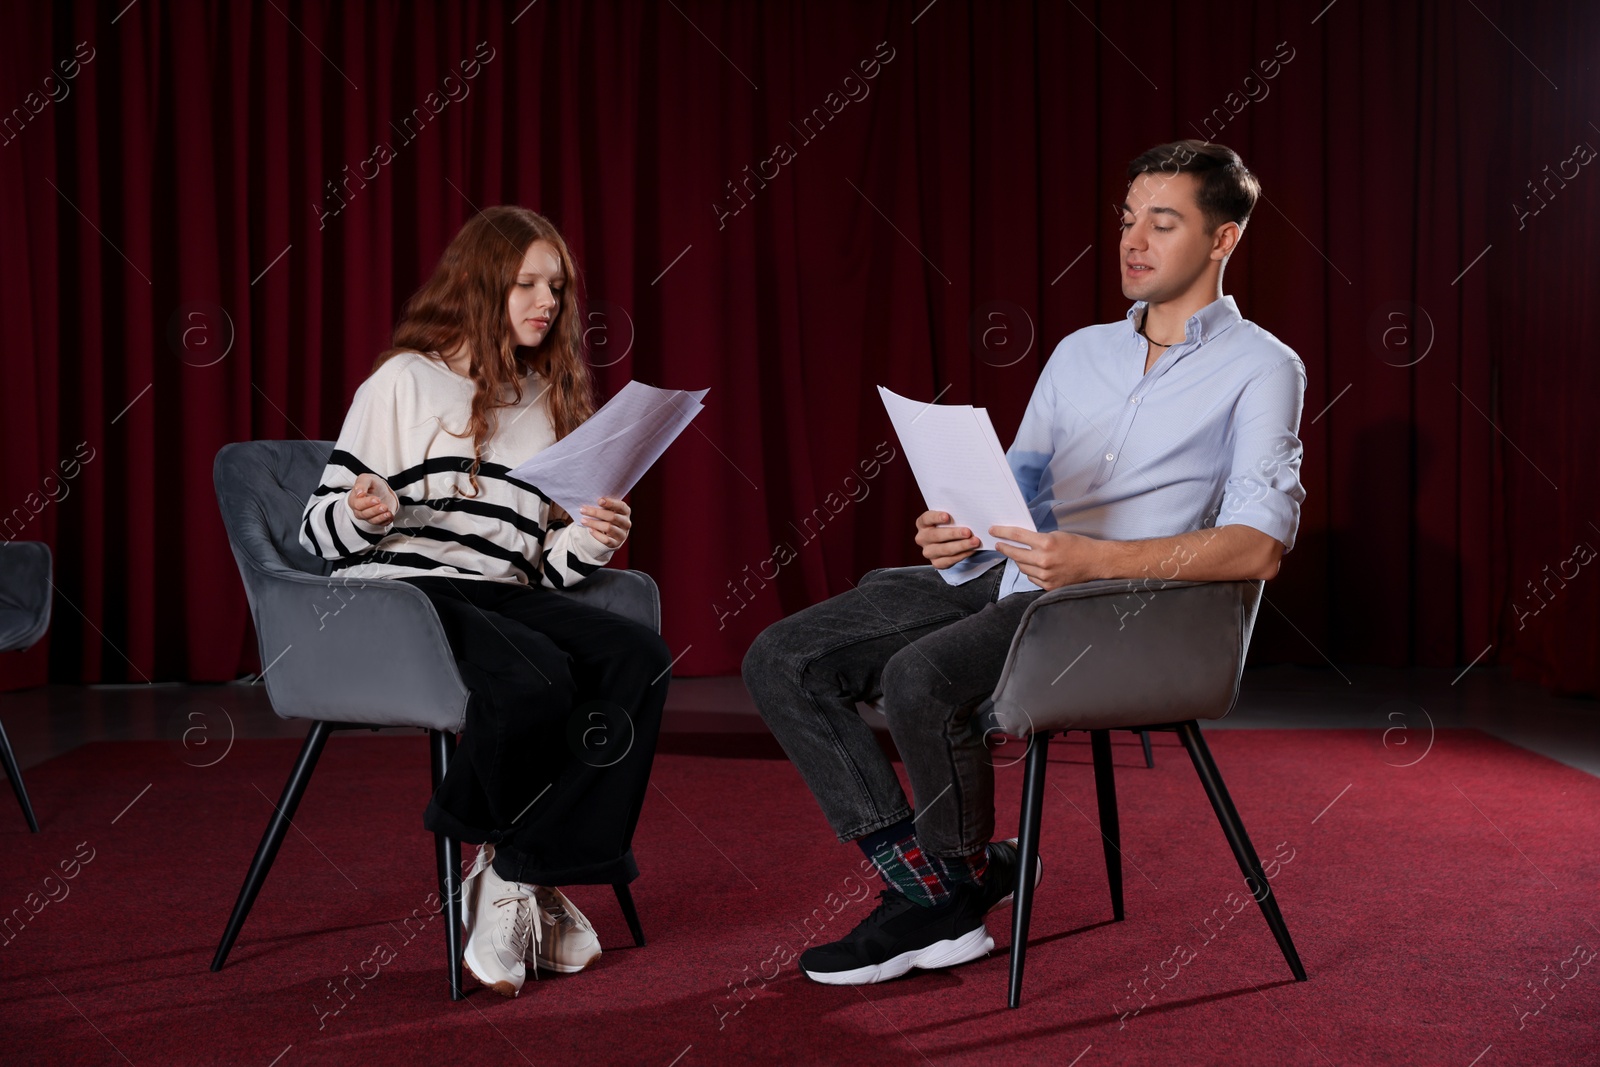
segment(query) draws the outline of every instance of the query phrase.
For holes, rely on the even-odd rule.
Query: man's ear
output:
[[[1230,221],[1218,227],[1213,236],[1213,247],[1210,258],[1217,260],[1224,260],[1233,252],[1242,236],[1243,226],[1236,222]]]

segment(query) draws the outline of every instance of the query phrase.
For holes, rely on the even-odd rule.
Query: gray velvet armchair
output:
[[[1028,739],[1019,834],[1020,870],[1033,870],[1039,851],[1040,823],[1049,738],[1055,733],[1083,729],[1090,733],[1104,852],[1115,920],[1124,919],[1120,841],[1109,733],[1111,729],[1175,730],[1187,749],[1249,888],[1297,981],[1306,976],[1261,863],[1198,728],[1198,720],[1222,718],[1236,704],[1244,662],[1264,583],[1258,580],[1218,582],[1111,580],[1064,587],[1041,595],[1024,613],[997,687],[982,713],[985,723],[1004,734]],[[1009,1005],[1019,1006],[1033,891],[1032,879],[1022,878],[1015,891]]]
[[[469,695],[434,607],[422,590],[402,581],[330,578],[332,562],[308,553],[298,542],[298,528],[306,502],[317,486],[334,443],[325,441],[254,441],[224,445],[214,461],[214,481],[223,519],[245,588],[257,634],[265,688],[274,711],[282,718],[310,720],[312,725],[250,867],[210,969],[222,968],[273,862],[328,737],[336,729],[412,726],[429,732],[434,788],[443,779],[464,721]],[[563,593],[659,629],[659,601],[655,583],[640,571],[602,570]],[[459,842],[436,834],[436,862],[444,911],[452,999],[461,999],[461,914]],[[627,883],[612,887],[637,945],[645,942]],[[355,666],[379,664],[382,671],[358,671]]]
[[[48,546],[41,542],[8,542],[0,545],[0,652],[27,650],[42,638],[49,626],[52,602],[51,591],[52,556]],[[39,826],[8,737],[0,725],[0,759],[31,831],[38,834]]]

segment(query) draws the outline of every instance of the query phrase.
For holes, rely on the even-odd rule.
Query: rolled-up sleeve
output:
[[[1293,548],[1305,492],[1299,477],[1303,451],[1298,432],[1306,383],[1305,369],[1297,356],[1289,356],[1251,384],[1241,396],[1235,411],[1232,463],[1216,525],[1246,525],[1279,540],[1288,552]]]

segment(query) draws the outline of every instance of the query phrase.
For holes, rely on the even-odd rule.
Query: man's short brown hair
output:
[[[1194,174],[1198,182],[1197,203],[1205,218],[1208,230],[1213,231],[1226,222],[1235,222],[1242,228],[1246,225],[1260,192],[1260,183],[1233,150],[1221,144],[1192,139],[1187,139],[1153,147],[1132,160],[1128,165],[1127,176],[1130,182],[1143,174],[1158,173],[1173,175],[1180,173]]]

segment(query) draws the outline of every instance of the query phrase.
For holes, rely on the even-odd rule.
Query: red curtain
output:
[[[1560,690],[1596,690],[1600,566],[1573,563],[1579,542],[1597,548],[1594,235],[1600,166],[1572,163],[1577,143],[1600,147],[1595,9],[1551,2],[1113,3],[560,3],[343,4],[290,0],[213,5],[141,0],[0,8],[0,314],[5,325],[0,537],[51,543],[59,592],[47,645],[0,661],[0,683],[229,679],[259,667],[245,599],[215,506],[211,460],[226,441],[332,436],[406,298],[474,208],[509,201],[537,208],[562,226],[584,271],[591,345],[603,394],[629,380],[711,390],[707,409],[634,494],[638,529],[624,561],[656,576],[680,674],[734,673],[753,635],[778,616],[846,588],[870,567],[915,562],[909,527],[921,503],[873,388],[989,407],[1003,439],[1014,430],[1042,362],[1063,334],[1125,311],[1113,271],[1124,162],[1156,141],[1202,135],[1239,149],[1267,191],[1225,281],[1247,316],[1297,349],[1309,369],[1301,537],[1261,610],[1254,660],[1444,666],[1509,663]]]

